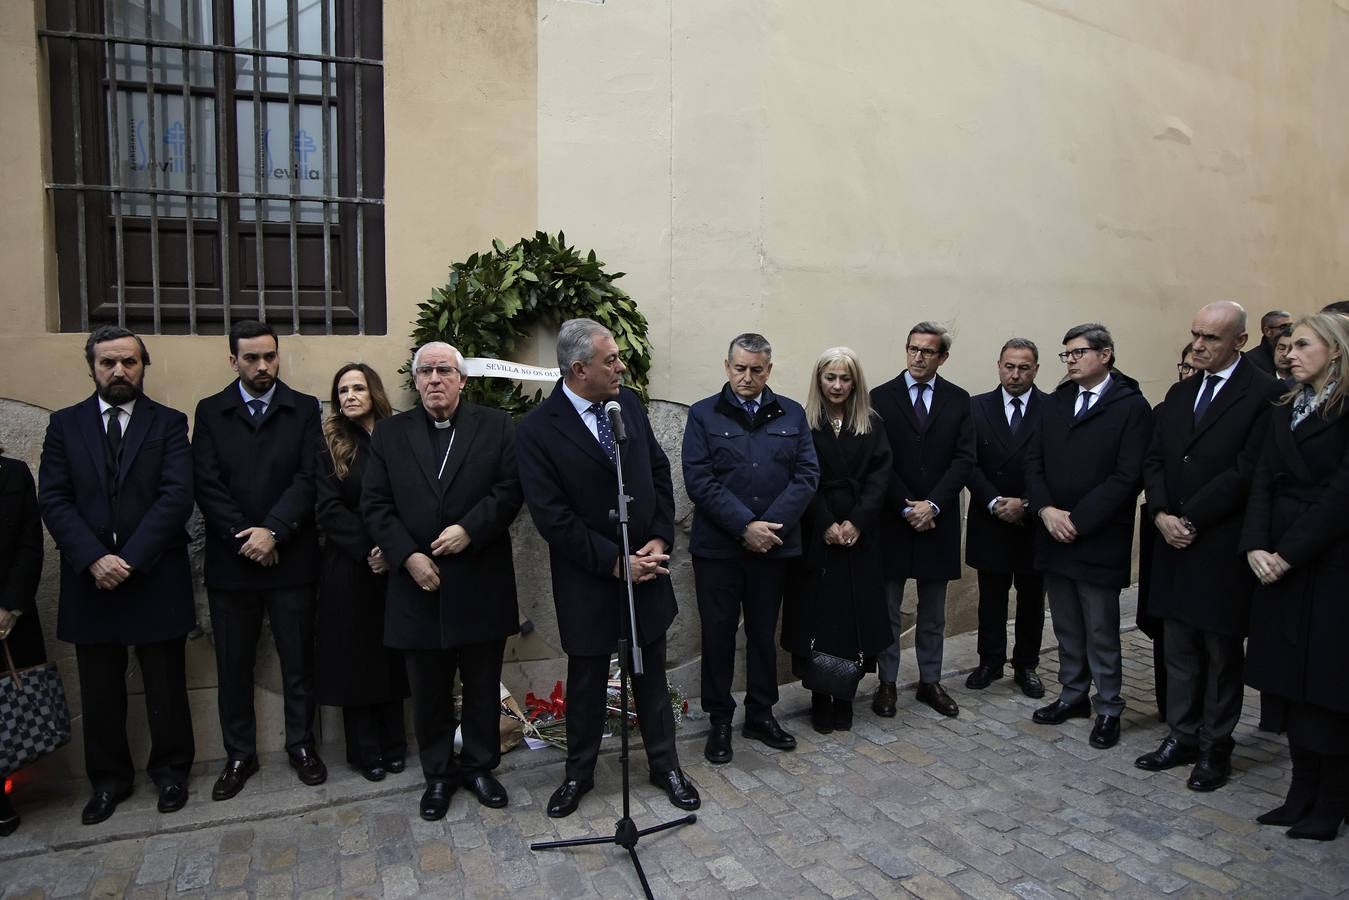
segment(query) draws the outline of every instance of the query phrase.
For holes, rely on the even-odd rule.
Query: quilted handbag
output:
[[[0,675],[0,776],[6,776],[28,763],[64,745],[71,737],[70,717],[62,681],[56,665],[52,662],[16,671],[7,641],[0,641],[3,645],[7,670]]]
[[[861,655],[854,659],[843,658],[815,650],[812,639],[808,669],[805,676],[802,680],[803,686],[809,690],[828,694],[840,700],[850,701],[855,697],[858,685],[863,675],[864,664]]]

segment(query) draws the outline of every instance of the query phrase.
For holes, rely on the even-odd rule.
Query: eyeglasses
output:
[[[1101,352],[1093,350],[1095,348],[1076,348],[1058,353],[1059,360],[1064,363],[1071,361],[1079,361],[1087,352]]]
[[[940,354],[939,349],[917,347],[909,344],[906,349],[910,356],[917,356],[927,360]]]
[[[1177,363],[1177,369],[1178,373],[1182,378],[1190,376],[1195,370],[1191,364],[1185,363]]]
[[[457,376],[461,375],[460,370],[453,366],[446,365],[434,366],[425,365],[417,367],[414,371],[417,376],[424,378],[430,378],[433,374],[438,375],[442,378],[449,378],[453,375]]]

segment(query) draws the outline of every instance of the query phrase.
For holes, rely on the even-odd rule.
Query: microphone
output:
[[[604,405],[604,412],[609,422],[616,442],[625,444],[627,439],[625,428],[621,414],[621,405],[616,401],[611,400]]]

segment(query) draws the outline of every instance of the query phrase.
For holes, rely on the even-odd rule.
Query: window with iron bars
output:
[[[44,38],[50,67],[52,182],[62,331],[85,331],[102,323],[118,323],[149,333],[223,333],[236,318],[260,318],[287,332],[320,334],[385,333],[382,17],[380,0],[48,0]]]

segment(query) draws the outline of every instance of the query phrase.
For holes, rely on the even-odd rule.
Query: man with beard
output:
[[[229,334],[230,363],[238,378],[218,394],[202,400],[197,406],[192,444],[196,470],[196,499],[205,520],[205,577],[217,657],[219,718],[228,761],[211,794],[215,801],[234,797],[258,768],[253,700],[255,659],[264,609],[269,619],[281,664],[286,750],[302,783],[315,786],[326,780],[326,768],[316,752],[313,732],[312,653],[315,605],[314,588],[321,557],[315,520],[315,473],[322,444],[319,403],[315,397],[297,392],[281,382],[278,338],[270,325],[252,320],[236,321]]]
[[[142,384],[150,359],[142,340],[126,328],[105,325],[89,335],[84,352],[97,393],[51,415],[41,457],[39,502],[43,519],[61,553],[58,638],[75,645],[81,696],[85,765],[93,793],[81,816],[84,825],[105,821],[131,793],[135,772],[126,733],[127,697],[127,646],[135,646],[143,678],[151,744],[147,772],[159,788],[158,810],[164,814],[181,809],[186,800],[186,783],[194,756],[194,740],[185,682],[184,641],[195,620],[185,524],[191,514],[193,469],[185,416],[142,395]]]

